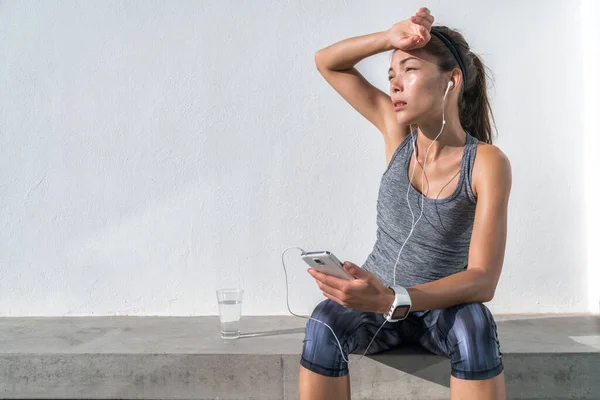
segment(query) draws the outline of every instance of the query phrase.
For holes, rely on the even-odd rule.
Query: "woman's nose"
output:
[[[395,92],[397,91],[401,91],[403,88],[402,82],[401,82],[399,78],[395,77],[391,79],[390,80],[390,84],[391,90]]]

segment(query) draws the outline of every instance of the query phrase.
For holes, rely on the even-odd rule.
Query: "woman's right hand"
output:
[[[420,8],[415,15],[408,19],[394,24],[387,32],[390,45],[401,50],[406,51],[422,47],[431,39],[430,30],[435,18],[430,13],[429,9],[425,8]]]

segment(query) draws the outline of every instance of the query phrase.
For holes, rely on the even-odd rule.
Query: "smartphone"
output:
[[[304,252],[301,256],[305,262],[317,271],[343,279],[353,279],[355,278],[343,269],[343,265],[335,255],[328,251],[317,251],[313,252]]]

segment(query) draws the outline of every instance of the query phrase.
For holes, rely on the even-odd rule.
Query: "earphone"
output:
[[[421,213],[415,223],[415,216],[412,210],[409,199],[409,194],[413,176],[416,169],[415,165],[417,160],[416,151],[416,143],[418,132],[413,141],[411,140],[413,147],[413,152],[415,160],[407,189],[406,199],[412,218],[411,229],[399,251],[394,268],[393,281],[396,285],[396,268],[401,254],[408,240],[411,236],[417,224],[423,215],[424,193],[423,188],[421,191]],[[342,357],[348,364],[350,359],[345,356],[339,340],[332,328],[326,323],[311,317],[307,317],[295,314],[291,310],[289,304],[289,295],[287,273],[285,266],[284,257],[285,253],[291,249],[299,249],[304,253],[303,249],[295,245],[284,250],[282,254],[282,263],[285,275],[286,291],[286,302],[288,310],[292,315],[309,320],[313,320],[326,326],[331,331],[337,342]],[[442,103],[442,127],[439,133],[429,146],[425,155],[422,171],[422,182],[424,182],[425,171],[426,167],[427,157],[429,150],[441,134],[445,125],[445,109],[444,105],[449,90],[454,87],[454,83],[451,79],[447,84]],[[363,359],[378,333],[388,320],[386,319],[376,332],[362,355],[357,360]],[[412,124],[410,124],[410,135],[412,135]]]

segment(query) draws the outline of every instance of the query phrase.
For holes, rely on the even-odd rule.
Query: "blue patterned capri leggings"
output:
[[[450,358],[451,365],[451,375],[460,379],[480,380],[495,377],[503,371],[502,356],[500,349],[495,321],[489,309],[483,303],[466,303],[443,309],[411,312],[406,319],[393,323],[387,322],[379,332],[366,354],[375,354],[407,343],[418,344],[433,353]],[[334,301],[326,299],[313,310],[312,317],[328,324],[337,335],[345,354],[362,354],[385,319],[380,313],[366,312],[344,307]],[[349,371],[348,366],[341,354],[336,340],[329,329],[319,322],[308,319],[300,364],[304,367],[319,374],[332,377],[346,376]]]

